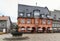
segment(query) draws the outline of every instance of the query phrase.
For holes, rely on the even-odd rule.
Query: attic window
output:
[[[23,13],[18,14],[21,16],[23,16]]]
[[[35,17],[40,15],[40,10],[36,9],[34,10],[33,11]]]
[[[30,17],[32,15],[29,13],[27,13],[27,16]]]
[[[39,15],[39,11],[34,11],[34,15]]]

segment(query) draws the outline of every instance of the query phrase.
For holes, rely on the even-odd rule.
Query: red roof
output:
[[[8,20],[9,18],[9,16],[0,16],[0,20]]]

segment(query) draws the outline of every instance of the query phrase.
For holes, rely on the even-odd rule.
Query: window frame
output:
[[[51,25],[52,23],[50,19],[49,22],[50,20],[50,24],[48,24],[48,19],[47,21],[47,25]]]
[[[24,17],[24,16],[24,12],[20,12],[19,11],[19,15],[17,16],[23,17]],[[23,16],[20,15],[20,13],[22,13],[23,15]]]
[[[24,21],[25,23],[21,23],[22,20],[24,20],[26,19],[20,19],[20,24],[25,24],[27,22],[25,21]]]
[[[34,24],[39,24],[40,20],[38,19],[34,19]],[[38,23],[36,23],[37,20]]]
[[[27,18],[28,17],[31,17],[31,13],[26,13]],[[30,16],[27,15],[30,14]]]
[[[35,11],[38,11],[39,13],[39,17],[40,15],[40,10],[39,9],[35,9],[34,11],[33,9],[33,15]],[[35,15],[34,16],[35,18]]]
[[[26,20],[26,24],[32,24],[32,19],[31,18],[27,18]],[[30,19],[30,23],[27,23],[27,20]]]
[[[46,20],[47,21],[46,19],[42,19],[42,21],[41,19],[42,25],[46,25],[47,24]],[[45,20],[45,23],[42,22]]]

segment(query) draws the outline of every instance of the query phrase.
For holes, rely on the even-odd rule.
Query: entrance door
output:
[[[36,31],[36,28],[34,27],[32,27],[32,32],[31,30],[32,33]]]
[[[47,30],[47,32],[50,32],[50,27],[48,27]]]
[[[43,34],[46,30],[46,28],[44,26],[42,29]]]

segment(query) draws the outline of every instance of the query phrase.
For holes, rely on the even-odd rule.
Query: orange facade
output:
[[[18,31],[21,32],[47,32],[52,30],[52,19],[43,18],[18,18],[18,29],[19,27]],[[29,19],[30,22],[27,22],[28,19]],[[24,21],[23,22],[23,20],[24,20]],[[22,22],[22,23],[21,24],[21,22]]]

